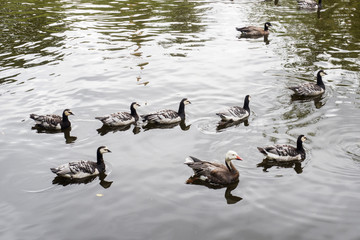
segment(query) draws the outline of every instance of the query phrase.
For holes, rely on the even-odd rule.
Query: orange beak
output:
[[[244,160],[238,156],[235,158],[238,160]]]

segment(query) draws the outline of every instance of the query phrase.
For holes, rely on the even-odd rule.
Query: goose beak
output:
[[[112,152],[108,149],[107,148],[107,152],[111,152],[110,153]]]
[[[238,156],[236,156],[236,160],[244,160]]]
[[[70,115],[76,115],[72,113],[74,112],[69,112]]]

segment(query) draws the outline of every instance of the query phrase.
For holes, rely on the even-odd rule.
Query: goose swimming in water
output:
[[[297,0],[298,4],[298,7],[304,9],[318,9],[322,8],[322,0],[318,0],[318,2],[315,1],[317,0]]]
[[[185,98],[180,101],[178,112],[177,112],[173,110],[163,110],[153,113],[147,114],[142,116],[143,120],[143,121],[147,121],[148,123],[161,124],[171,124],[179,122],[185,119],[185,105],[190,104],[192,103],[186,98]]]
[[[112,113],[112,114],[101,117],[95,117],[95,119],[97,119],[101,121],[104,125],[112,127],[129,125],[138,121],[139,117],[137,113],[136,108],[140,106],[138,103],[134,102],[130,104],[130,113],[126,112],[122,112]]]
[[[231,161],[234,160],[242,160],[236,152],[230,150],[226,153],[225,160],[225,165],[213,162],[203,161],[191,156],[188,157],[184,163],[185,164],[192,168],[196,176],[200,179],[207,182],[214,184],[223,185],[227,185],[238,181],[239,177],[239,173]]]
[[[52,114],[53,115],[44,115],[30,114],[30,118],[34,120],[36,122],[36,126],[44,128],[50,130],[63,130],[70,127],[72,125],[71,124],[68,118],[69,115],[74,115],[71,111],[70,109],[66,109],[63,111],[62,118],[61,116]]]
[[[317,74],[317,82],[316,84],[312,83],[308,83],[302,84],[298,86],[292,87],[290,87],[288,88],[295,92],[295,94],[304,97],[310,97],[319,95],[325,92],[325,86],[322,80],[322,77],[326,75],[327,75],[323,70],[319,70]]]
[[[303,142],[307,139],[304,135],[300,135],[297,140],[297,145],[296,147],[289,145],[276,145],[264,147],[265,148],[258,147],[258,150],[262,153],[269,159],[280,161],[287,161],[304,160],[306,156],[306,155],[305,151],[303,147]]]
[[[105,146],[100,146],[97,150],[97,162],[89,161],[82,160],[77,162],[72,162],[61,165],[55,168],[51,168],[51,171],[59,176],[72,179],[80,179],[88,177],[97,175],[101,172],[105,172],[105,164],[103,158],[103,154],[105,153],[112,152]]]
[[[220,116],[221,120],[224,121],[229,122],[234,122],[246,119],[247,118],[250,116],[250,112],[249,103],[251,98],[248,94],[245,98],[243,107],[235,106],[229,108],[224,112],[216,113],[216,115]]]
[[[269,35],[269,27],[272,26],[270,22],[266,22],[264,25],[264,28],[253,26],[242,27],[240,28],[237,27],[236,30],[241,32],[242,36],[245,37],[253,37]]]

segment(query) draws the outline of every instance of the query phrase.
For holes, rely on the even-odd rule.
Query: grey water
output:
[[[43,1],[37,0],[2,0],[0,4],[0,116],[0,193],[0,239],[188,239],[327,239],[360,240],[360,129],[360,73],[360,1],[324,0],[322,11],[298,10],[296,1],[258,1],[238,0],[192,1],[82,0]],[[147,128],[140,126],[119,129],[104,129],[96,117],[119,111],[128,111],[131,102],[136,101],[142,105],[137,111],[142,114],[166,108],[176,110],[180,101],[185,96],[193,103],[187,106],[185,123],[167,128]],[[193,172],[182,162],[190,155],[206,160],[223,162],[225,154],[230,149],[236,151],[244,160],[235,164],[240,173],[240,182],[223,189],[185,183]],[[113,152],[104,156],[107,167],[106,174],[81,182],[65,181],[55,177],[50,168],[70,161],[95,160],[97,146],[106,145]],[[305,143],[307,158],[301,163],[282,165],[265,163],[255,147],[278,143],[294,144],[301,133],[309,138]],[[61,114],[66,107],[73,111],[71,131],[51,132],[34,129],[34,122],[28,114]],[[321,68],[328,74],[323,79],[327,89],[320,98],[300,100],[293,99],[287,87],[316,80],[316,72]],[[243,105],[244,96],[252,96],[250,104],[251,114],[247,122],[221,128],[215,113],[229,106]],[[273,24],[269,38],[242,39],[234,28],[249,25],[261,26],[268,21]]]

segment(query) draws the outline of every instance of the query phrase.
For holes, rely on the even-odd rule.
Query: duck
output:
[[[139,117],[136,110],[141,105],[136,102],[132,102],[130,106],[130,113],[126,112],[122,112],[112,113],[112,114],[101,117],[96,117],[94,118],[100,120],[103,124],[103,125],[111,127],[124,126],[131,125],[129,124],[135,123],[138,121]]]
[[[97,160],[96,162],[84,160],[79,161],[75,162],[72,162],[61,165],[55,168],[50,168],[51,171],[61,177],[72,179],[81,179],[86,178],[91,176],[95,176],[101,173],[105,172],[105,164],[103,158],[103,154],[106,153],[110,153],[111,151],[105,146],[100,146],[97,150]]]
[[[179,108],[177,112],[173,110],[162,110],[157,112],[144,115],[142,115],[143,121],[147,121],[148,123],[157,124],[173,124],[185,120],[185,105],[191,104],[191,103],[187,98],[183,98],[179,104]]]
[[[240,28],[237,27],[236,30],[241,32],[242,36],[247,37],[265,36],[269,35],[269,27],[272,26],[270,22],[266,22],[264,25],[264,28],[253,26],[242,27]]]
[[[211,184],[220,185],[226,185],[234,183],[238,181],[239,177],[239,173],[231,161],[234,160],[242,160],[235,151],[230,150],[226,153],[225,158],[225,165],[213,162],[203,161],[197,158],[191,156],[187,157],[184,163],[193,169],[195,176],[201,180],[207,182]]]
[[[303,135],[299,135],[297,139],[297,146],[295,147],[290,145],[284,144],[286,145],[276,145],[264,147],[257,147],[257,149],[269,159],[279,161],[279,162],[296,161],[304,160],[306,158],[306,154],[304,149],[303,147],[303,143],[307,138]]]
[[[36,126],[47,129],[48,130],[63,130],[68,128],[71,127],[71,123],[68,118],[68,116],[73,115],[74,115],[72,111],[69,109],[65,109],[63,112],[62,117],[58,115],[52,114],[44,115],[30,114],[30,118],[34,120],[36,122]]]
[[[322,0],[318,0],[318,2],[315,1],[317,0],[297,0],[298,4],[298,7],[304,9],[321,9],[322,7]]]
[[[228,108],[226,111],[222,112],[216,113],[216,115],[220,116],[221,120],[227,122],[234,122],[243,120],[249,117],[250,116],[250,112],[249,103],[251,98],[250,95],[246,95],[245,100],[244,98],[244,103],[243,107],[235,106]]]
[[[295,92],[295,94],[300,96],[305,97],[317,96],[324,93],[325,91],[325,86],[322,80],[322,77],[328,74],[323,71],[324,70],[319,70],[317,74],[317,83],[308,83],[302,84],[298,86],[293,87],[289,87],[289,89]]]

